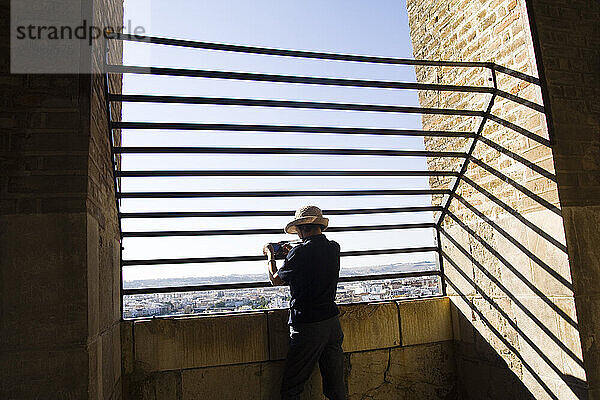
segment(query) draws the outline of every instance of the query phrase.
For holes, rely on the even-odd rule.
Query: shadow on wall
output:
[[[478,400],[482,399],[495,400],[514,400],[537,399],[523,383],[521,379],[509,367],[507,363],[471,323],[473,317],[467,318],[451,301],[452,314],[455,326],[459,327],[461,333],[459,339],[455,341],[455,356],[458,386],[458,400]],[[489,327],[497,338],[505,344],[523,363],[523,368],[528,370],[541,385],[545,385],[543,378],[536,375],[535,370],[521,357],[519,353],[491,324],[481,312],[470,300],[455,287],[453,287],[470,307],[473,313]],[[588,400],[586,382],[573,376],[562,374],[562,379],[569,387],[578,400]],[[548,395],[552,398],[557,398],[548,387]]]

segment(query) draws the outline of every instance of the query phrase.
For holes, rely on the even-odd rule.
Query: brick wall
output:
[[[4,354],[1,361],[0,398],[119,398],[121,370],[119,320],[119,239],[111,171],[101,75],[10,75],[9,70],[9,51],[10,1],[2,0],[2,12],[0,78],[2,110],[0,114],[0,175],[1,333],[0,351]],[[82,8],[93,16],[97,25],[106,20],[122,21],[122,1],[82,1]],[[114,76],[112,83],[116,91],[120,90],[120,79]],[[97,48],[93,57],[98,58],[100,54]],[[119,58],[121,53],[115,52],[113,56]]]
[[[457,192],[463,200],[453,199],[450,204],[450,214],[443,221],[442,249],[447,256],[444,263],[449,294],[457,310],[455,318],[459,371],[466,371],[460,378],[465,398],[484,398],[491,392],[523,398],[515,395],[502,379],[490,380],[484,384],[470,369],[489,371],[490,375],[504,376],[506,366],[517,376],[535,398],[572,398],[586,388],[571,276],[565,243],[563,221],[554,168],[554,158],[544,114],[525,105],[502,97],[496,97],[491,113],[500,119],[486,123],[472,155],[482,163],[470,162],[465,175],[469,181],[460,183]],[[443,1],[408,1],[409,20],[415,58],[428,59],[493,62],[532,77],[537,77],[537,67],[526,6],[523,0]],[[417,69],[418,81],[471,85],[492,85],[490,72],[480,68],[429,68]],[[428,91],[419,93],[421,106],[430,107],[485,109],[491,96]],[[534,80],[497,72],[498,89],[543,106],[541,87]],[[423,118],[424,129],[478,130],[480,119],[430,116]],[[425,140],[427,149],[469,149],[470,142],[437,138]],[[472,336],[478,333],[506,362],[501,366],[478,349],[480,345]],[[430,159],[430,169],[458,167],[460,163],[441,159]],[[431,187],[452,187],[453,181],[431,179]]]

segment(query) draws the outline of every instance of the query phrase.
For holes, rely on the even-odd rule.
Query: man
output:
[[[318,361],[323,383],[323,393],[329,400],[346,400],[346,392],[343,374],[344,358],[342,348],[343,335],[339,321],[339,311],[334,301],[339,277],[340,261],[340,247],[337,242],[328,240],[322,232],[328,227],[328,219],[323,217],[322,211],[317,206],[303,206],[296,211],[294,220],[285,227],[285,233],[297,234],[303,242],[289,251],[281,268],[277,270],[272,245],[266,245],[262,251],[268,256],[269,270],[269,277],[273,285],[289,285],[291,294],[289,323],[290,327],[290,344],[285,365],[281,390],[282,400],[300,399],[304,386]]]

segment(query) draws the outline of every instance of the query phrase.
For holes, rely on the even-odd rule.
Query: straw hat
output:
[[[287,224],[285,228],[285,232],[292,234],[297,233],[297,225],[311,224],[322,225],[324,231],[328,225],[328,218],[324,218],[321,210],[318,206],[307,205],[299,208],[295,213],[294,220]]]

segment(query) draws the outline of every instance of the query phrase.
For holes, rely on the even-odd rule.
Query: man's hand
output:
[[[263,246],[263,253],[269,260],[274,259],[274,250],[271,244],[269,243]]]

